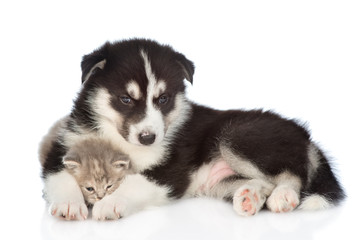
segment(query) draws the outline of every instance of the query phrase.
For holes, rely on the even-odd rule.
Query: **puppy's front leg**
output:
[[[65,220],[83,220],[87,218],[88,214],[88,210],[83,197],[81,190],[73,176],[72,176],[67,172],[63,170],[63,171],[53,174],[48,175],[45,180],[44,193],[44,197],[50,205],[49,210],[51,215],[58,217]]]
[[[127,216],[131,214],[152,206],[157,206],[165,204],[169,201],[167,196],[168,192],[166,187],[160,186],[150,181],[141,174],[134,174],[132,175],[127,175],[119,187],[112,194],[105,197],[93,205],[92,216],[94,220],[112,220]]]

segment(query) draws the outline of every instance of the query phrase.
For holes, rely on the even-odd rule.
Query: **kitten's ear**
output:
[[[68,153],[63,157],[63,161],[62,161],[66,169],[70,170],[74,170],[80,167],[81,164],[80,159],[78,155],[73,153]]]
[[[119,155],[118,153],[112,162],[111,161],[112,166],[120,170],[125,170],[129,169],[130,161],[129,157],[127,155],[119,153]]]

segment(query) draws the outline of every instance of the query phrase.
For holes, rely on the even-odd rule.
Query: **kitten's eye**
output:
[[[90,192],[93,192],[94,190],[94,188],[92,187],[86,187],[86,190]]]
[[[121,98],[120,96],[120,99],[122,103],[127,105],[131,103],[131,101],[132,101],[130,97],[126,96],[122,96]]]
[[[113,186],[111,185],[109,185],[105,188],[108,189],[109,189]]]

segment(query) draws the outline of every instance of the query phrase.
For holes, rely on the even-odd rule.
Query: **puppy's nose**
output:
[[[139,142],[143,145],[150,145],[154,143],[156,136],[156,135],[147,131],[145,131],[139,134]]]

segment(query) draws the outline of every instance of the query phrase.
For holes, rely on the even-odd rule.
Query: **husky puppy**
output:
[[[324,154],[312,140],[308,131],[296,122],[282,117],[272,112],[259,110],[247,111],[238,110],[220,111],[197,105],[186,99],[184,79],[193,83],[194,65],[183,55],[173,50],[170,46],[162,45],[150,40],[140,39],[133,39],[112,43],[107,43],[92,53],[83,57],[82,66],[82,87],[69,117],[53,139],[48,141],[46,154],[44,154],[43,175],[45,183],[45,190],[54,203],[67,203],[71,209],[77,210],[79,191],[74,181],[64,169],[62,158],[67,150],[78,141],[91,137],[99,136],[110,141],[130,157],[132,168],[137,174],[127,176],[115,191],[94,204],[93,211],[93,219],[115,219],[121,216],[126,216],[147,207],[164,204],[174,199],[198,196],[208,196],[232,202],[234,210],[241,216],[252,216],[265,206],[273,212],[287,212],[296,208],[305,209],[323,209],[338,204],[345,195]]]

